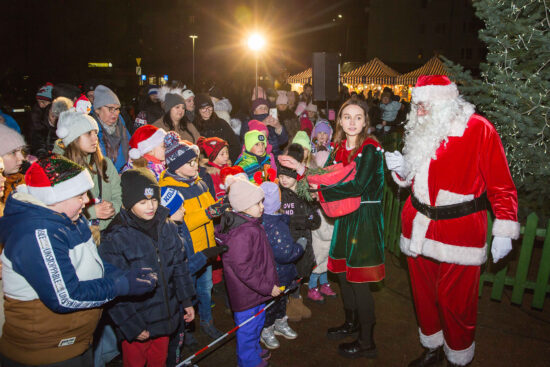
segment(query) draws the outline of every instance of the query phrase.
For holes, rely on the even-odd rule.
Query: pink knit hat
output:
[[[242,212],[258,203],[264,199],[264,191],[259,187],[240,175],[231,175],[226,177],[225,182],[225,186],[228,191],[228,196],[230,204],[234,211],[238,212]]]

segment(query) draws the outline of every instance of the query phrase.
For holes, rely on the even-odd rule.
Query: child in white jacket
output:
[[[308,298],[319,303],[324,303],[324,297],[333,297],[337,294],[333,291],[327,278],[327,268],[328,256],[331,243],[334,226],[334,221],[325,215],[321,209],[318,209],[318,213],[321,218],[321,224],[319,228],[312,231],[312,245],[317,266],[312,272],[310,276],[309,283]]]

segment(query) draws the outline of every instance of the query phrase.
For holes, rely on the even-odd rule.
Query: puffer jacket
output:
[[[215,201],[204,181],[198,176],[191,185],[180,180],[166,171],[160,175],[159,184],[162,187],[171,187],[179,191],[183,196],[185,200],[184,205],[185,211],[184,220],[190,232],[195,252],[199,252],[210,247],[216,246],[214,235],[214,226],[212,220],[207,213],[207,208],[216,202]]]
[[[5,323],[0,341],[0,353],[10,359],[26,365],[52,364],[79,356],[91,346],[94,332],[101,316],[101,306],[115,298],[116,292],[115,280],[124,274],[108,263],[101,260],[91,234],[88,222],[82,215],[74,222],[64,214],[53,211],[29,193],[24,185],[18,187],[16,192],[7,199],[4,215],[0,220],[0,243],[4,244],[2,255]]]
[[[270,299],[273,286],[279,284],[272,251],[265,231],[259,218],[254,218],[238,213],[228,211],[222,215],[220,225],[216,234],[221,243],[228,246],[228,251],[222,255],[225,279],[231,308],[235,312],[240,312],[263,303]]]
[[[272,169],[276,170],[276,166],[272,166],[271,162],[276,161],[275,160],[272,154],[266,154],[261,157],[253,154],[247,151],[243,151],[235,163],[236,166],[240,166],[244,171],[247,175],[250,181],[254,182],[253,178],[255,173],[262,170],[267,163]]]
[[[189,273],[182,240],[179,236],[177,226],[168,219],[169,209],[159,206],[152,221],[156,222],[151,231],[156,231],[156,238],[141,227],[137,220],[123,208],[104,232],[99,250],[102,259],[111,263],[124,270],[143,267],[150,268],[158,275],[158,282],[156,288],[151,293],[138,297],[127,297],[111,306],[108,311],[120,334],[125,340],[132,341],[144,330],[149,331],[151,338],[170,335],[176,330],[182,317],[179,308],[179,302],[186,308],[192,305],[192,298],[195,294],[193,283]]]
[[[298,274],[294,263],[302,256],[304,252],[303,248],[292,239],[289,228],[290,218],[286,215],[273,215],[263,214],[263,225],[273,252],[278,278],[281,285],[289,286],[293,280],[297,278]]]

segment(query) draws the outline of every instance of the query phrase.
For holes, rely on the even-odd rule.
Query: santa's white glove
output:
[[[511,238],[505,237],[501,237],[495,236],[492,243],[491,251],[494,263],[498,262],[498,261],[506,256],[512,249],[512,242]]]
[[[393,152],[386,152],[385,155],[386,160],[386,164],[389,170],[396,172],[401,178],[406,178],[409,172],[409,169],[402,154],[398,150]]]

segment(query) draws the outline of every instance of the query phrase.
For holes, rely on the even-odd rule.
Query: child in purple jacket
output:
[[[230,304],[234,314],[234,320],[237,325],[258,313],[270,298],[279,296],[282,292],[278,286],[278,280],[272,251],[262,224],[263,204],[264,194],[263,190],[243,177],[237,176],[227,176],[225,185],[228,190],[228,197],[233,210],[225,212],[222,217],[220,226],[216,236],[223,244],[228,246],[228,251],[222,255],[222,260]],[[260,348],[260,336],[265,320],[265,313],[261,313],[249,323],[236,331],[238,367],[245,367],[268,366],[269,351]]]

